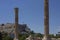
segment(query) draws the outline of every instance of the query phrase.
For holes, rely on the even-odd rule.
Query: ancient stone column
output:
[[[44,0],[44,36],[43,40],[51,40],[49,36],[49,0]]]
[[[14,40],[18,40],[18,29],[17,31],[18,27],[18,8],[13,9],[15,10],[15,36]]]

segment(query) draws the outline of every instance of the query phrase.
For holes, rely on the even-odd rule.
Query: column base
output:
[[[48,39],[45,35],[42,40],[51,40],[50,36]]]
[[[16,38],[14,38],[14,40],[19,40]]]

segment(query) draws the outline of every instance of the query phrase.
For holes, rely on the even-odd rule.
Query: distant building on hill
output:
[[[14,27],[15,25],[11,23],[6,23],[8,24],[0,24],[0,31],[3,32],[10,33],[14,33]],[[28,24],[19,24],[18,27],[18,29],[17,29],[19,33],[23,33],[21,34],[26,33],[28,32],[29,34],[30,30],[27,25]]]

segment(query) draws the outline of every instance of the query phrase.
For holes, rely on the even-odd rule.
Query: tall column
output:
[[[44,0],[44,36],[43,40],[51,40],[49,36],[49,0]]]
[[[17,31],[18,25],[18,8],[13,9],[15,10],[15,36],[14,40],[18,40],[18,29]]]
[[[49,34],[49,10],[48,5],[49,7],[48,2],[48,0],[45,0],[44,7],[44,24],[45,28],[44,26],[44,31],[46,38]]]

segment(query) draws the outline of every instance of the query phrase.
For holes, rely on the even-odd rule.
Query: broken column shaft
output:
[[[13,40],[18,40],[18,8],[13,9],[15,10],[15,39]]]

